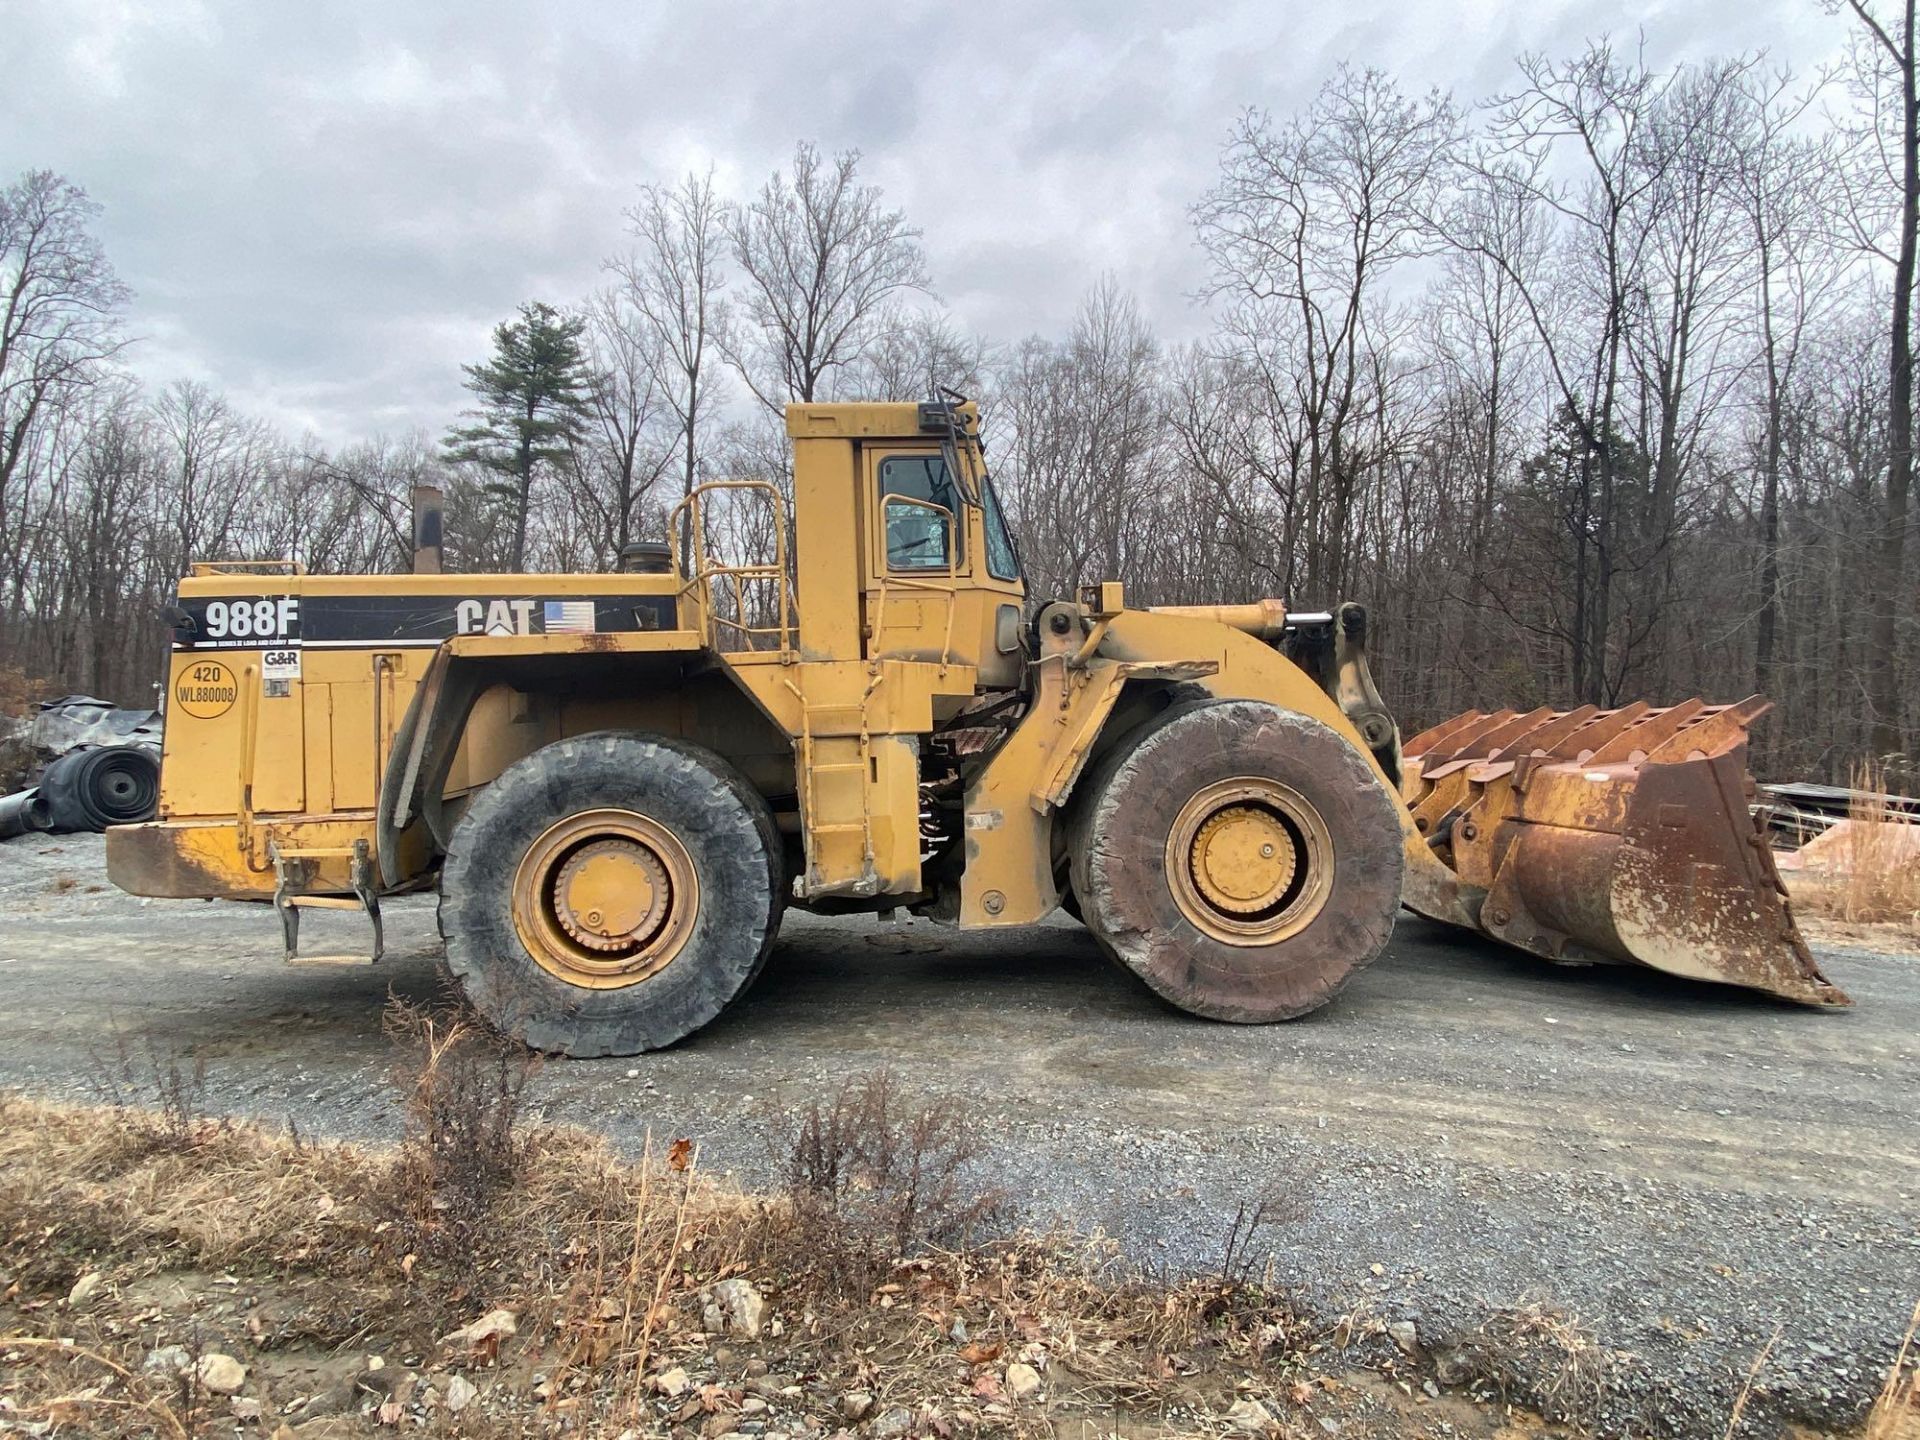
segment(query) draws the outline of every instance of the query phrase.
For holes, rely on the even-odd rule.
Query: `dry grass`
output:
[[[1855,768],[1850,785],[1859,795],[1851,806],[1847,826],[1824,848],[1819,868],[1802,872],[1792,878],[1794,903],[1800,909],[1851,925],[1891,925],[1910,936],[1920,936],[1920,854],[1912,838],[1917,827],[1888,804],[1886,771],[1869,762]]]
[[[1633,1362],[1634,1356],[1601,1346],[1575,1316],[1558,1307],[1537,1300],[1497,1309],[1489,1315],[1462,1357],[1467,1365],[1505,1396],[1520,1395],[1538,1406],[1548,1419],[1575,1424],[1590,1424],[1597,1416],[1611,1380]],[[1744,1407],[1744,1396],[1735,1409]]]
[[[50,682],[30,676],[16,665],[0,663],[0,722],[12,719],[30,719],[37,701],[62,692]],[[38,762],[23,733],[20,737],[0,736],[0,795],[7,794],[25,785],[38,770]]]
[[[1898,1352],[1867,1418],[1862,1440],[1920,1440],[1920,1346],[1915,1345],[1920,1336],[1920,1304],[1916,1304]]]
[[[689,1143],[650,1144],[638,1164],[618,1158],[598,1136],[520,1123],[525,1055],[458,1016],[397,1009],[391,1018],[405,1137],[392,1151],[316,1142],[205,1116],[198,1068],[122,1047],[98,1076],[105,1105],[74,1107],[0,1096],[0,1422],[57,1422],[75,1434],[196,1436],[232,1427],[226,1399],[142,1369],[150,1350],[169,1343],[243,1358],[270,1423],[366,1352],[406,1357],[420,1395],[444,1394],[452,1371],[491,1386],[487,1411],[407,1410],[428,1434],[716,1435],[744,1417],[755,1354],[805,1383],[799,1406],[831,1430],[846,1391],[912,1410],[917,1434],[1052,1434],[1072,1414],[1101,1433],[1179,1428],[1254,1394],[1309,1417],[1337,1412],[1346,1392],[1317,1376],[1308,1352],[1321,1342],[1278,1293],[1238,1277],[1168,1284],[1116,1277],[1113,1247],[1069,1238],[1009,1235],[985,1244],[973,1233],[999,1202],[976,1168],[977,1140],[957,1109],[910,1102],[889,1075],[854,1078],[834,1100],[807,1112],[788,1139],[785,1193],[756,1198],[704,1177]],[[747,1279],[767,1301],[768,1330],[759,1337],[714,1333],[714,1286]],[[517,1334],[507,1348],[449,1356],[440,1337],[496,1307],[514,1312]],[[1014,1394],[1014,1365],[1043,1377],[1039,1396]],[[667,1395],[661,1377],[679,1367],[697,1378]],[[96,1290],[83,1306],[67,1301],[76,1284]]]
[[[391,1184],[383,1190],[388,1227],[380,1234],[386,1253],[428,1263],[458,1291],[471,1290],[487,1271],[504,1263],[518,1240],[494,1213],[529,1176],[535,1145],[520,1129],[523,1097],[541,1057],[456,1008],[417,1006],[396,1000],[388,1005],[383,1024],[396,1050],[390,1080],[404,1103],[404,1125]]]
[[[983,1151],[976,1125],[957,1101],[941,1100],[916,1106],[902,1099],[892,1073],[885,1070],[847,1082],[830,1102],[810,1104],[779,1157],[795,1245],[793,1263],[830,1277],[843,1287],[871,1288],[899,1261],[925,1249],[961,1247],[1002,1214],[1002,1195],[977,1172]]]
[[[263,1438],[345,1385],[348,1433],[374,1433],[374,1421],[424,1435],[711,1439],[757,1420],[773,1430],[860,1428],[898,1408],[922,1438],[1224,1434],[1230,1410],[1271,1437],[1375,1436],[1428,1434],[1490,1440],[1532,1404],[1578,1427],[1626,1362],[1559,1310],[1536,1304],[1496,1312],[1466,1354],[1466,1390],[1492,1392],[1494,1405],[1427,1401],[1420,1364],[1398,1353],[1371,1312],[1329,1327],[1300,1312],[1264,1269],[1262,1227],[1287,1220],[1283,1205],[1249,1206],[1225,1224],[1222,1263],[1210,1277],[1150,1280],[1121,1267],[1114,1245],[1067,1236],[968,1236],[995,1205],[966,1122],[945,1106],[914,1104],[890,1077],[858,1077],[791,1131],[786,1192],[754,1197],[706,1176],[688,1141],[650,1142],[636,1164],[591,1135],[519,1121],[524,1062],[459,1017],[406,1011],[393,1016],[406,1138],[391,1151],[312,1141],[204,1116],[193,1068],[121,1057],[116,1104],[79,1107],[0,1097],[0,1426],[54,1423],[54,1434],[197,1438],[234,1431],[229,1400],[144,1366],[155,1346],[239,1357],[251,1370],[243,1400],[261,1403]],[[1914,1374],[1904,1352],[1870,1432],[1871,1440],[1908,1440]],[[719,1322],[716,1285],[748,1281],[767,1307],[758,1337]],[[515,1334],[470,1346],[445,1344],[447,1332],[498,1308],[513,1313]],[[445,1406],[456,1376],[484,1394],[457,1417]],[[385,1380],[363,1369],[368,1353],[389,1357]],[[1358,1356],[1386,1378],[1353,1375]]]
[[[228,1294],[269,1289],[277,1327],[258,1336],[206,1315],[190,1322],[201,1342],[270,1372],[273,1349],[434,1354],[451,1315],[465,1321],[498,1306],[514,1311],[527,1360],[547,1381],[486,1422],[468,1412],[460,1434],[541,1434],[570,1414],[591,1434],[705,1432],[746,1403],[740,1386],[722,1377],[669,1399],[655,1388],[663,1370],[716,1364],[703,1302],[720,1279],[749,1277],[781,1319],[783,1368],[820,1378],[815,1407],[831,1421],[836,1392],[862,1388],[917,1410],[936,1396],[945,1435],[1047,1433],[1063,1411],[1191,1416],[1222,1408],[1249,1382],[1274,1395],[1305,1376],[1308,1332],[1277,1299],[1223,1306],[1217,1285],[1167,1289],[1102,1280],[1107,1249],[1026,1236],[989,1248],[929,1250],[883,1266],[878,1284],[803,1260],[811,1236],[784,1199],[755,1199],[703,1178],[688,1152],[664,1146],[637,1165],[620,1161],[595,1137],[540,1129],[522,1136],[514,1178],[493,1193],[484,1213],[514,1244],[435,1254],[401,1247],[392,1194],[419,1158],[220,1125],[185,1134],[160,1119],[112,1108],[62,1106],[0,1098],[0,1263],[6,1270],[10,1418],[63,1418],[84,1434],[189,1435],[232,1423],[214,1398],[140,1373],[147,1349],[177,1337],[185,1316],[155,1316],[139,1297],[157,1276],[244,1277]],[[61,1299],[90,1272],[129,1303],[74,1314]],[[1046,1406],[1019,1403],[1007,1391],[1006,1366],[1019,1360],[1046,1376]],[[1334,1403],[1319,1389],[1294,1404]],[[429,1416],[430,1434],[448,1428],[445,1414]]]

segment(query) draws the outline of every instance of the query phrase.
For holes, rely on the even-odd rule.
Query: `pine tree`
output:
[[[539,301],[521,305],[516,318],[494,328],[494,355],[483,363],[465,366],[466,388],[479,398],[478,408],[465,412],[479,423],[450,430],[445,443],[450,460],[474,462],[501,477],[485,489],[511,508],[513,542],[508,562],[509,570],[524,571],[531,490],[539,466],[560,463],[580,437],[592,382],[581,341],[585,321]]]

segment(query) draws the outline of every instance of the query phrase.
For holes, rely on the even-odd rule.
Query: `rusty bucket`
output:
[[[1823,976],[1798,931],[1763,830],[1750,811],[1755,788],[1746,768],[1748,728],[1771,704],[1756,696],[1735,705],[1710,705],[1696,698],[1663,708],[1640,703],[1612,709],[1469,712],[1419,734],[1404,745],[1403,792],[1418,832],[1457,883],[1447,906],[1408,901],[1417,909],[1561,963],[1622,962],[1762,991],[1810,1005],[1843,1006],[1852,1002]]]

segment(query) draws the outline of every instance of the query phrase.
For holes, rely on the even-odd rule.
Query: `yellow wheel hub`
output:
[[[1200,826],[1190,849],[1189,863],[1195,885],[1210,904],[1229,913],[1251,914],[1269,907],[1281,899],[1297,868],[1295,843],[1274,812],[1248,803],[1217,811]]]
[[[661,823],[636,812],[609,808],[583,812],[560,820],[532,843],[516,869],[511,908],[516,929],[528,952],[541,967],[568,983],[596,989],[620,988],[648,978],[669,964],[686,944],[699,909],[699,885],[692,859],[677,836]]]
[[[563,864],[555,883],[554,911],[561,924],[576,941],[593,949],[611,951],[651,935],[665,915],[671,896],[669,880],[658,857],[644,846],[623,838],[594,841],[579,849]]]
[[[1222,943],[1247,947],[1270,946],[1304,930],[1320,913],[1333,890],[1334,860],[1331,832],[1316,808],[1298,791],[1280,781],[1260,776],[1242,776],[1214,782],[1197,790],[1174,817],[1165,854],[1167,883],[1181,914],[1197,928]]]

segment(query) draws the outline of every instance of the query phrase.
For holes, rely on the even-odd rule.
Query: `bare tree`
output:
[[[1304,583],[1315,594],[1337,589],[1346,581],[1349,533],[1366,467],[1375,460],[1359,442],[1381,329],[1386,321],[1380,299],[1392,267],[1429,247],[1428,222],[1458,138],[1458,118],[1451,100],[1438,92],[1409,98],[1383,72],[1340,67],[1304,113],[1280,124],[1262,111],[1242,113],[1221,156],[1219,180],[1194,209],[1195,228],[1212,270],[1206,294],[1229,301],[1240,333],[1277,338],[1303,432],[1304,507],[1313,520]]]
[[[1737,183],[1743,86],[1758,67],[1758,57],[1742,56],[1684,67],[1662,91],[1646,117],[1644,170],[1658,177],[1635,224],[1645,230],[1644,263],[1626,327],[1627,353],[1638,391],[1635,407],[1637,447],[1648,457],[1646,485],[1629,510],[1622,558],[1629,580],[1619,601],[1627,630],[1639,643],[1639,654],[1623,653],[1614,690],[1641,688],[1668,694],[1679,684],[1669,663],[1688,589],[1679,562],[1686,507],[1712,501],[1718,478],[1701,453],[1717,420],[1734,402],[1733,388],[1746,370],[1745,307],[1751,298],[1752,251],[1744,234]]]
[[[729,212],[728,231],[742,282],[743,324],[732,334],[728,356],[755,397],[770,408],[828,398],[832,379],[861,361],[879,340],[890,316],[889,302],[906,293],[931,289],[918,232],[899,210],[886,208],[880,187],[858,183],[859,151],[846,151],[827,159],[809,142],[797,145],[789,173],[775,172],[753,199]]]
[[[667,434],[670,406],[666,398],[667,379],[678,371],[661,353],[661,338],[642,312],[633,307],[623,285],[599,290],[588,302],[586,344],[591,374],[586,441],[573,449],[574,494],[592,515],[597,533],[594,550],[605,560],[615,560],[647,522],[645,511],[657,483],[676,461],[675,434]]]
[[[942,310],[923,308],[890,311],[878,326],[875,340],[852,369],[846,387],[850,398],[892,401],[920,400],[939,388],[953,389],[980,399],[986,387],[993,349],[983,337],[965,332]]]
[[[1143,582],[1151,552],[1162,537],[1148,513],[1165,486],[1170,450],[1166,442],[1159,344],[1134,300],[1109,276],[1093,287],[1079,309],[1071,337],[1059,345],[1034,336],[1020,346],[1000,384],[1011,435],[1008,505],[1024,541],[1023,557],[1038,594],[1064,595],[1087,581],[1122,576]]]
[[[1488,132],[1466,184],[1501,196],[1504,203],[1543,208],[1566,232],[1554,266],[1531,274],[1494,232],[1453,236],[1503,269],[1525,300],[1556,390],[1559,417],[1577,442],[1577,452],[1564,458],[1558,503],[1570,542],[1572,598],[1564,626],[1575,695],[1582,700],[1610,700],[1609,683],[1624,677],[1624,660],[1609,675],[1609,652],[1629,652],[1632,639],[1618,636],[1614,607],[1624,575],[1622,525],[1633,464],[1621,427],[1629,326],[1645,275],[1648,198],[1663,179],[1642,131],[1670,78],[1657,75],[1638,56],[1623,61],[1608,42],[1598,40],[1572,61],[1522,56],[1522,85],[1490,103]],[[1578,165],[1579,184],[1561,178],[1563,165]]]
[[[1496,582],[1497,505],[1517,459],[1521,418],[1537,414],[1539,397],[1535,362],[1538,343],[1515,272],[1538,275],[1543,267],[1551,233],[1542,213],[1510,189],[1470,188],[1450,200],[1446,227],[1457,236],[1475,236],[1473,245],[1452,250],[1444,258],[1427,317],[1428,335],[1443,395],[1438,426],[1443,443],[1430,468],[1430,474],[1468,462],[1472,473],[1455,477],[1462,501],[1452,530],[1465,530],[1463,564],[1452,577],[1445,596],[1466,612],[1451,658],[1482,677],[1511,649],[1497,625],[1505,587]],[[1507,257],[1507,265],[1488,258],[1490,253]]]
[[[299,546],[301,557],[314,570],[336,573],[405,571],[411,567],[414,550],[412,520],[413,491],[417,485],[446,483],[445,468],[432,439],[423,432],[416,431],[397,437],[381,435],[343,447],[333,454],[311,446],[295,476],[304,496],[299,506],[308,523]]]
[[[178,568],[200,559],[233,558],[246,529],[249,512],[263,501],[258,484],[274,465],[273,438],[264,426],[237,413],[226,399],[199,381],[177,381],[161,393],[151,409],[165,469],[163,487],[173,523],[171,557]]]
[[[651,339],[643,347],[654,368],[654,381],[676,421],[683,496],[691,493],[700,476],[700,451],[710,420],[714,362],[729,324],[722,259],[726,242],[724,205],[716,193],[711,168],[704,174],[688,173],[677,187],[643,186],[640,201],[625,212],[635,244],[627,254],[606,262],[620,282],[622,304],[637,318],[640,330]],[[683,568],[690,559],[682,549]]]
[[[1916,0],[1898,0],[1886,7],[1868,0],[1844,0],[1845,8],[1868,38],[1853,54],[1854,84],[1873,106],[1868,164],[1879,174],[1884,198],[1866,203],[1855,214],[1887,216],[1891,223],[1872,227],[1859,221],[1863,240],[1891,263],[1892,280],[1888,354],[1889,451],[1883,516],[1879,528],[1879,555],[1872,586],[1870,643],[1875,663],[1868,698],[1873,716],[1873,745],[1883,756],[1900,751],[1903,742],[1898,614],[1903,593],[1911,589],[1905,570],[1913,464],[1913,316],[1917,241],[1920,237],[1920,50],[1916,49]]]
[[[104,364],[125,348],[119,317],[130,293],[116,277],[91,229],[101,210],[85,191],[48,170],[31,171],[0,193],[0,516],[6,515],[10,488],[38,426],[52,409],[97,378]]]
[[[1757,359],[1759,439],[1757,443],[1759,559],[1756,579],[1753,687],[1757,693],[1774,693],[1781,606],[1782,483],[1787,441],[1788,406],[1808,349],[1809,329],[1826,315],[1844,269],[1824,233],[1824,217],[1836,207],[1834,176],[1841,172],[1840,158],[1830,137],[1804,138],[1795,131],[1818,92],[1815,86],[1795,95],[1791,74],[1752,71],[1741,81],[1732,137],[1735,142],[1731,182],[1744,223],[1741,237],[1748,248],[1752,290],[1748,324]],[[1767,743],[1777,743],[1777,733],[1768,732]]]

